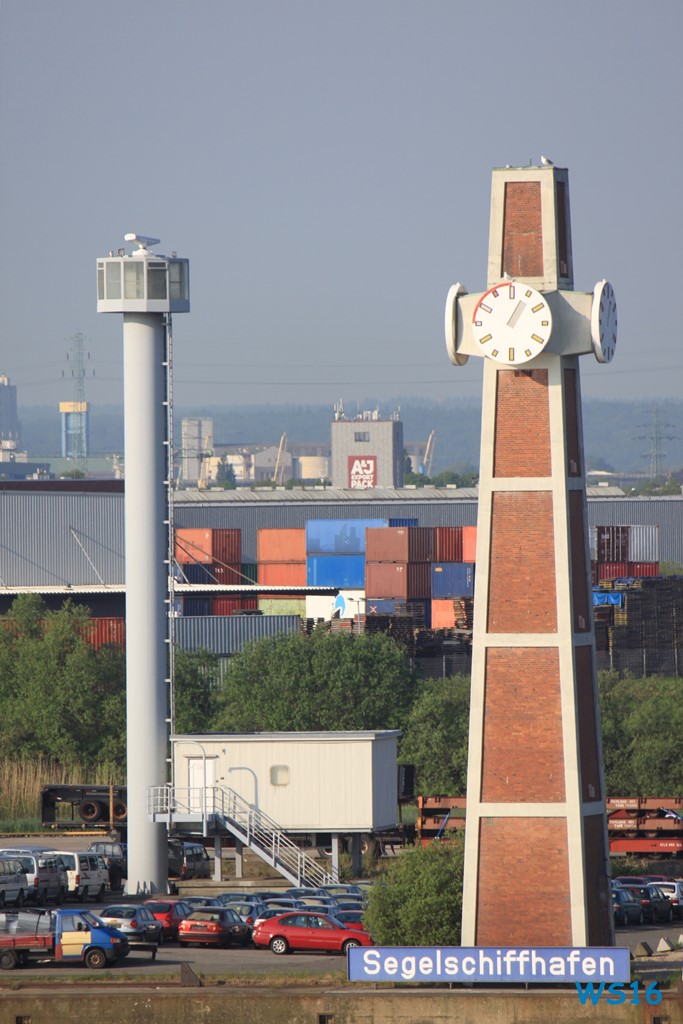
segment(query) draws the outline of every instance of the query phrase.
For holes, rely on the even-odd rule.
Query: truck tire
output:
[[[101,969],[107,964],[107,959],[103,950],[97,947],[88,948],[84,958],[85,965],[90,969]]]
[[[0,970],[11,970],[17,967],[19,960],[17,952],[13,949],[3,949],[0,953]]]
[[[114,801],[113,810],[114,821],[117,823],[125,823],[127,819],[127,804],[120,800],[115,802]]]
[[[82,821],[90,823],[99,821],[106,817],[106,812],[104,806],[100,801],[94,800],[86,800],[78,805],[78,814]]]
[[[379,851],[379,843],[375,838],[368,834],[363,834],[360,838],[360,851],[363,856],[368,856],[372,858],[377,858]]]

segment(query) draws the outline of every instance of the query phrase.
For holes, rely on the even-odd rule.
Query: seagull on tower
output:
[[[554,162],[550,160],[550,159],[543,155],[541,155],[541,164],[543,165],[552,166]]]

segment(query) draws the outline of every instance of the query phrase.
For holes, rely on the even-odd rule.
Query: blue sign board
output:
[[[353,981],[374,982],[385,981],[430,983],[521,983],[630,982],[630,950],[622,947],[473,947],[356,947],[350,949],[348,955],[348,980]]]

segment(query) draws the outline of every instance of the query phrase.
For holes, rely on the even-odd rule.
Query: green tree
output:
[[[366,927],[377,945],[408,945],[412,946],[459,945],[461,936],[461,926],[464,849],[462,841],[452,843],[434,842],[425,847],[418,846],[401,854],[390,867],[382,881],[374,885],[370,891],[368,907],[364,916]]]
[[[0,705],[3,709],[0,728],[3,749],[25,756],[47,754],[59,760],[104,761],[123,763],[125,755],[125,658],[123,652],[112,648],[96,651],[84,638],[88,632],[90,615],[87,609],[67,604],[57,612],[47,611],[41,599],[23,594],[16,599],[0,633]]]
[[[236,481],[234,469],[228,461],[227,456],[223,456],[218,465],[216,475],[216,484],[224,489],[236,489]]]
[[[260,640],[230,660],[219,696],[219,708],[215,720],[215,729],[230,731],[381,729],[402,727],[413,699],[416,683],[415,675],[400,648],[385,634],[366,634],[359,637],[348,634],[330,634],[323,630],[315,630],[311,636],[288,635]]]
[[[459,796],[466,794],[469,716],[470,680],[462,675],[447,678],[422,680],[416,700],[409,713],[401,746],[401,762],[415,765],[417,791],[424,795],[438,793]]]
[[[175,728],[178,733],[188,733],[205,732],[211,729],[217,705],[217,699],[220,686],[218,656],[205,650],[188,652],[178,648],[175,654],[174,678],[175,686]]]

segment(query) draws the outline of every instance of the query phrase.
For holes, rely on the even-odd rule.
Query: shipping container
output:
[[[315,620],[322,618],[328,621],[332,619],[355,620],[365,615],[365,595],[363,589],[341,590],[336,596],[331,594],[319,595],[310,595],[306,597],[306,617]]]
[[[181,579],[190,584],[201,585],[213,585],[217,584],[218,580],[215,574],[215,567],[213,563],[187,562],[179,565]]]
[[[190,651],[201,649],[205,649],[219,655],[229,656],[240,652],[247,644],[263,638],[284,634],[299,633],[302,623],[298,616],[289,614],[271,615],[248,615],[183,617],[176,620],[175,625],[176,644],[182,649]]]
[[[431,564],[422,562],[366,562],[366,582],[365,587],[367,597],[395,598],[407,600],[431,597]]]
[[[397,599],[374,599],[366,598],[366,618],[372,618],[385,616],[412,620],[413,625],[429,628],[431,620],[431,609],[429,600],[415,600],[409,601]]]
[[[256,583],[258,578],[257,567],[257,563],[241,563],[240,570],[241,580],[243,584]]]
[[[228,616],[242,613],[246,611],[253,611],[258,609],[258,602],[257,597],[234,597],[223,596],[211,598],[211,604],[212,614],[216,616]]]
[[[348,519],[334,520],[320,519],[318,520],[309,520],[306,525],[306,554],[358,554],[366,552],[366,530],[388,528],[388,519]]]
[[[300,586],[305,587],[307,582],[306,569],[306,562],[288,562],[258,563],[258,583],[274,586]]]
[[[305,597],[286,596],[270,596],[266,597],[259,597],[258,602],[258,608],[262,612],[264,617],[273,616],[280,617],[294,615],[303,620],[306,618],[306,601]]]
[[[645,577],[655,577],[659,576],[659,562],[643,562],[631,562],[627,563],[628,573],[626,574],[630,577],[642,578]]]
[[[598,561],[597,565],[598,577],[598,581],[604,581],[612,579],[628,577],[628,563],[624,562],[602,562]]]
[[[335,599],[332,594],[327,594],[323,595],[308,595],[305,599],[305,618],[317,621],[321,619],[328,622],[332,619],[335,610],[334,605]]]
[[[383,530],[368,529],[367,536],[366,558],[368,562],[407,563],[405,562],[423,563],[430,562],[433,556],[434,529],[430,527],[389,527]]]
[[[434,527],[434,562],[463,562],[463,536],[462,527],[452,526]]]
[[[462,526],[462,542],[463,546],[462,555],[462,561],[470,563],[476,563],[476,552],[477,530],[477,526]]]
[[[596,531],[596,558],[599,563],[612,563],[627,562],[629,558],[629,536],[630,528],[626,526],[597,526]]]
[[[417,527],[420,521],[416,518],[389,518],[388,523],[389,527]]]
[[[659,548],[659,525],[634,525],[629,527],[629,561],[640,563],[658,563],[660,559]]]
[[[458,597],[472,597],[474,593],[474,565],[470,563],[459,563],[441,562],[432,565],[431,588],[431,594],[432,598],[442,599]]]
[[[203,617],[212,615],[212,597],[183,596],[183,616],[187,616],[194,617],[198,616]]]
[[[431,629],[454,628],[456,620],[456,613],[454,601],[451,599],[433,599],[431,603]]]
[[[225,585],[247,585],[252,581],[244,578],[242,575],[241,563],[225,564],[220,564],[216,563],[213,567],[213,575],[217,583]]]
[[[306,557],[306,530],[302,528],[282,529],[258,529],[257,534],[257,561],[265,563],[288,562],[304,562]]]
[[[365,585],[365,558],[363,554],[339,554],[335,555],[317,554],[309,554],[306,563],[306,585],[311,586],[321,586],[362,589]]]
[[[125,619],[121,617],[103,617],[101,618],[93,618],[87,621],[80,630],[81,637],[87,644],[97,650],[105,646],[113,646],[120,649],[125,648]]]
[[[180,563],[187,563],[191,562],[231,564],[239,563],[241,559],[241,534],[239,529],[213,528],[175,528],[175,559]]]

